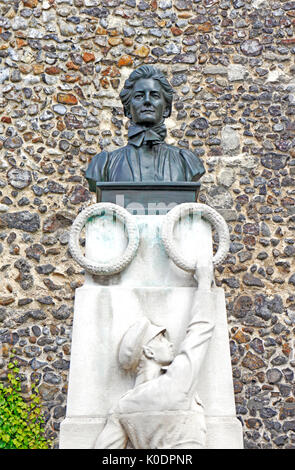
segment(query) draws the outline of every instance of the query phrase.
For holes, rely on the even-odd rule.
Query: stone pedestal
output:
[[[119,368],[117,358],[119,342],[125,332],[140,316],[145,315],[154,323],[165,326],[170,340],[174,343],[176,352],[184,337],[190,316],[192,300],[196,289],[196,282],[191,274],[180,269],[168,258],[161,240],[160,231],[164,216],[141,215],[135,217],[140,231],[140,244],[136,256],[127,268],[119,274],[111,276],[97,276],[86,273],[84,285],[76,290],[74,313],[74,319],[66,419],[61,423],[60,436],[60,448],[83,449],[92,448],[98,434],[104,425],[108,411],[126,391],[133,387],[133,377]],[[208,308],[215,308],[218,313],[217,322],[200,375],[198,392],[204,404],[207,420],[207,449],[243,448],[241,423],[236,419],[224,293],[223,289],[214,287],[208,296],[208,291],[204,296],[204,302],[208,302]],[[112,217],[105,215],[104,217],[94,218],[87,223],[85,255],[94,260],[107,260],[121,253],[126,247],[127,241],[122,224],[115,221]],[[212,238],[210,225],[196,215],[183,219],[175,228],[174,235],[183,256],[192,257],[199,249],[204,257],[212,257]]]

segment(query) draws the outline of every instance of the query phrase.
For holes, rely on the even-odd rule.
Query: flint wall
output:
[[[295,196],[295,125],[294,121],[295,101],[295,1],[232,0],[126,0],[0,0],[0,147],[0,233],[1,273],[0,300],[1,378],[5,378],[10,353],[13,348],[20,363],[23,391],[27,390],[31,381],[38,384],[46,412],[47,426],[58,446],[59,425],[65,414],[75,288],[83,284],[83,272],[68,253],[68,230],[79,211],[96,200],[89,192],[84,172],[93,155],[103,149],[114,149],[126,143],[127,124],[118,95],[125,79],[134,68],[142,64],[154,64],[165,71],[175,90],[173,114],[167,121],[169,143],[193,150],[204,162],[206,173],[202,179],[201,201],[220,211],[229,224],[231,236],[230,252],[227,259],[216,272],[217,284],[225,288],[237,413],[243,424],[246,448],[295,448],[295,389],[294,384],[295,268],[294,264]]]

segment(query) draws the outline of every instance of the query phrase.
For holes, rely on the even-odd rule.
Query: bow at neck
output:
[[[165,125],[162,120],[162,122],[151,127],[146,127],[136,124],[131,123],[128,129],[128,143],[138,147],[146,143],[153,145],[159,144],[163,142],[165,138],[167,133]]]

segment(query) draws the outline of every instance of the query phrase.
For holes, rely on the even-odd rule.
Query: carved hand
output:
[[[203,290],[210,290],[215,284],[214,278],[214,274],[213,259],[205,259],[201,254],[198,249],[196,267],[194,277],[198,283],[198,289]]]

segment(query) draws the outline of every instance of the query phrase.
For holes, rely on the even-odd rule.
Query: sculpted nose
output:
[[[147,103],[148,105],[151,101],[150,100],[150,93],[148,92],[146,92],[144,98],[145,98],[144,100],[145,104]]]

